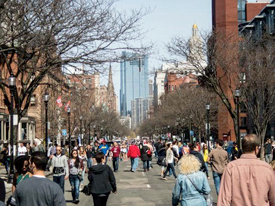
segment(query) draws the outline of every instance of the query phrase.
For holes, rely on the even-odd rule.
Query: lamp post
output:
[[[235,91],[236,102],[237,122],[237,142],[239,149],[241,149],[241,145],[240,132],[239,117],[239,103],[240,91],[241,90],[237,89]]]
[[[69,106],[67,109],[68,121],[68,128],[69,142],[69,155],[71,155],[71,141],[70,126],[70,114],[71,110]]]
[[[167,136],[170,140],[171,136],[169,137],[169,136],[170,132],[170,125],[168,125],[167,128]]]
[[[95,142],[96,138],[95,139],[96,131],[96,125],[93,126],[94,135],[94,139],[93,139]]]
[[[13,164],[14,154],[13,149],[14,145],[13,130],[13,106],[14,90],[16,86],[16,77],[15,77],[12,72],[9,78],[8,77],[8,82],[11,96],[11,100],[10,115],[10,144],[11,148],[10,161],[10,170],[8,178],[8,182],[11,183],[13,178],[14,170]]]
[[[82,116],[79,117],[80,121],[80,135],[81,143],[83,143],[82,134]],[[84,146],[84,145],[83,144],[83,146]]]
[[[210,103],[207,103],[206,106],[207,116],[206,123],[207,121],[206,125],[206,129],[207,135],[206,134],[207,138],[206,136],[206,141],[208,141],[208,149],[210,152],[210,132],[209,117],[210,107]]]
[[[46,122],[45,127],[45,145],[46,143],[45,147],[45,149],[46,153],[48,150],[48,107],[49,95],[47,91],[46,91],[44,95],[45,109],[45,124]]]

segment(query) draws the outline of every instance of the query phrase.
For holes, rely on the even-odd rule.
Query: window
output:
[[[174,89],[174,85],[172,85],[172,92]]]
[[[241,117],[241,122],[240,129],[245,129],[247,126],[247,118],[245,117]]]
[[[36,95],[32,95],[30,99],[30,106],[35,106],[36,104]]]

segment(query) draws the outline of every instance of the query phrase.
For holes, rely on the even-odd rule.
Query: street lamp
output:
[[[68,128],[69,142],[69,155],[71,155],[71,141],[70,126],[70,114],[71,110],[69,106],[67,109],[68,119]]]
[[[237,142],[239,149],[241,149],[241,145],[240,132],[239,117],[239,103],[240,91],[241,90],[237,89],[235,91],[236,102],[237,122]]]
[[[44,96],[45,108],[45,121],[46,125],[45,130],[45,141],[46,145],[45,149],[46,147],[46,153],[48,150],[48,107],[49,95],[47,91],[46,91]]]
[[[80,121],[80,137],[81,141],[83,141],[82,138],[82,116],[79,117]],[[83,146],[84,146],[84,145],[83,144]]]
[[[206,137],[207,135],[206,141],[208,141],[208,149],[210,152],[210,132],[209,117],[210,107],[210,103],[207,103],[206,106],[207,115],[207,119],[206,128],[207,133]]]
[[[95,142],[96,138],[95,139],[96,132],[96,125],[93,126],[94,138],[93,138]]]
[[[11,96],[11,100],[10,115],[10,144],[11,148],[10,165],[10,171],[8,179],[8,182],[11,183],[13,178],[14,170],[13,163],[13,159],[14,155],[13,150],[14,143],[13,136],[13,104],[14,92],[16,85],[16,77],[15,77],[12,72],[9,78],[8,77],[8,82]]]

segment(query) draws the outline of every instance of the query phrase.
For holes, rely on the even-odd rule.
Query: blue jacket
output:
[[[186,175],[180,174],[178,175],[176,183],[172,195],[173,193],[172,200],[172,205],[174,206],[178,204],[180,202],[181,205],[182,206],[207,206],[206,202],[204,198],[201,194],[205,195],[209,194],[211,190],[205,174],[203,172],[199,171],[197,172],[192,174],[188,174],[189,180]],[[197,189],[192,185],[195,184],[197,188]],[[200,193],[196,190],[199,189]],[[181,197],[181,201],[180,201],[180,197]],[[193,184],[191,182],[192,180]]]

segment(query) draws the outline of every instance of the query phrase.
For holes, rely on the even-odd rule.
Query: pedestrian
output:
[[[265,156],[265,161],[269,164],[272,160],[272,147],[271,140],[269,139],[267,139],[265,146],[264,144]]]
[[[185,154],[189,154],[190,153],[190,149],[188,145],[185,143],[183,144],[182,153]]]
[[[231,161],[236,160],[239,158],[240,158],[241,154],[241,152],[239,148],[238,147],[237,143],[235,142],[233,142],[233,146],[231,150],[231,156],[232,154],[231,159]]]
[[[172,195],[172,205],[175,206],[180,202],[181,206],[207,206],[206,201],[203,195],[209,194],[211,190],[208,182],[204,173],[200,169],[200,163],[198,159],[193,155],[188,154],[183,156],[179,162],[179,167],[180,173],[177,178]]]
[[[79,157],[78,155],[78,151],[74,149],[71,153],[71,157],[68,161],[69,169],[69,178],[70,184],[72,189],[71,189],[73,201],[72,202],[76,204],[80,203],[79,202],[80,180],[81,182],[82,178],[82,171],[84,170],[84,166],[82,161]]]
[[[143,166],[144,172],[149,171],[150,165],[149,160],[150,162],[150,157],[152,156],[152,152],[149,147],[145,144],[144,143],[141,149],[141,159],[143,163]]]
[[[8,151],[7,147],[4,146],[1,153],[2,157],[1,161],[4,165],[5,166],[6,174],[8,174],[9,170],[9,164],[8,155]]]
[[[6,192],[4,180],[0,178],[0,206],[5,206],[5,204],[4,201],[5,203]]]
[[[198,159],[201,164],[200,171],[201,171],[205,172],[206,168],[204,160],[202,154],[201,155],[199,147],[197,143],[190,143],[189,146],[190,150],[190,154],[191,154],[198,158]]]
[[[94,206],[106,206],[109,195],[112,191],[115,195],[117,191],[116,184],[116,182],[114,174],[112,170],[109,166],[105,164],[105,157],[104,153],[100,152],[96,155],[96,157],[97,165],[94,166],[89,169],[88,177],[90,184],[89,182],[90,191],[93,197]]]
[[[179,150],[178,143],[175,139],[173,142],[173,149],[172,147],[174,154],[174,156],[179,159],[180,155],[179,157]]]
[[[182,156],[183,154],[183,150],[182,152],[183,148],[183,145],[181,141],[179,141],[178,144],[179,158],[179,160]]]
[[[99,146],[97,140],[96,142],[95,140],[94,145],[92,149],[93,164],[96,164],[96,155],[99,151]]]
[[[27,156],[19,156],[15,159],[14,164],[17,171],[14,175],[13,177],[12,192],[12,194],[15,190],[18,184],[24,180],[29,178],[33,176],[32,175],[29,168],[29,157]]]
[[[120,147],[119,147],[117,142],[114,142],[114,145],[110,151],[111,151],[113,155],[112,154],[112,159],[114,172],[118,172],[119,163],[120,151]]]
[[[80,146],[78,152],[79,159],[82,161],[83,167],[81,175],[82,175],[82,180],[80,182],[80,189],[78,190],[82,191],[84,186],[84,177],[87,167],[87,159],[86,152],[84,150],[83,146]]]
[[[221,183],[220,188],[217,205],[220,206],[237,206],[241,205],[246,206],[250,206],[254,205],[261,206],[268,206],[275,205],[275,176],[273,171],[270,165],[263,161],[257,159],[257,154],[259,151],[260,139],[257,135],[253,134],[247,134],[242,140],[242,149],[243,153],[239,159],[231,162],[226,166]]]
[[[166,180],[167,180],[166,176],[170,169],[170,167],[175,178],[177,178],[177,176],[175,172],[174,164],[174,160],[176,161],[179,159],[175,157],[173,151],[172,152],[173,145],[170,143],[167,144],[166,155],[166,161],[167,167],[165,172],[164,173],[163,179]]]
[[[210,180],[208,169],[208,161],[207,163],[208,159],[208,155],[209,153],[208,149],[207,144],[204,144],[203,147],[203,158],[205,166],[205,170],[207,178]]]
[[[154,144],[155,150],[155,157],[158,158],[158,153],[161,148],[162,148],[161,139],[157,139],[159,140]]]
[[[22,142],[19,144],[18,151],[18,156],[23,156],[27,154],[27,149]]]
[[[52,206],[66,206],[66,202],[62,190],[59,185],[52,181],[46,178],[44,172],[46,168],[48,159],[45,153],[39,152],[34,152],[31,157],[30,160],[33,176],[30,178],[26,179],[19,184],[18,184],[13,196],[16,205],[25,206],[35,206],[39,205]]]
[[[131,146],[129,148],[127,155],[130,159],[131,161],[131,170],[129,171],[134,172],[135,172],[138,166],[138,162],[140,155],[141,157],[140,150],[136,144],[135,145],[135,141],[133,141]]]
[[[49,168],[51,165],[53,168],[53,181],[57,183],[61,188],[64,194],[64,188],[65,180],[67,180],[69,175],[68,163],[67,160],[66,156],[61,153],[62,151],[62,150],[61,146],[57,146],[55,155],[51,155],[49,159],[48,164]]]
[[[153,146],[151,141],[150,141],[146,143],[146,145],[149,149],[151,151],[148,151],[149,163],[149,167],[152,168],[153,168],[152,162],[152,158],[154,150]]]
[[[123,162],[124,161],[128,160],[127,159],[127,146],[125,141],[124,140],[121,146],[121,150]]]
[[[100,151],[104,154],[105,158],[105,162],[107,162],[107,158],[109,153],[109,146],[107,145],[105,140],[104,139],[99,147],[99,151]]]
[[[166,158],[165,160],[166,156],[166,151],[165,144],[163,143],[161,148],[159,149],[158,154],[158,159],[157,163],[160,167],[161,165],[161,177],[163,177],[165,168],[167,166],[166,163]]]
[[[93,160],[92,159],[93,155],[92,146],[90,145],[89,144],[86,150],[87,162],[87,168],[89,169],[93,164]]]
[[[220,184],[221,178],[225,168],[228,163],[228,155],[226,151],[222,148],[223,144],[223,141],[219,139],[215,142],[216,148],[217,149],[213,149],[210,153],[208,157],[208,162],[210,162],[211,163],[213,178],[217,195],[219,194]]]

